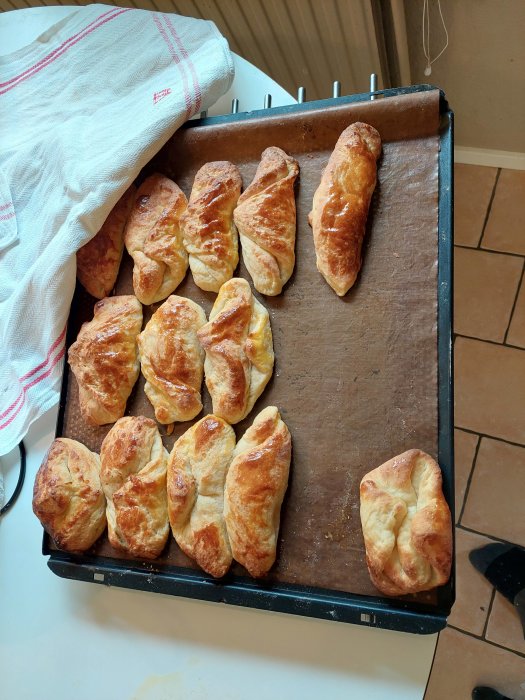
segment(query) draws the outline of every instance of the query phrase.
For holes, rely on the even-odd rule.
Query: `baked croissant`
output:
[[[90,241],[77,251],[77,276],[80,282],[89,293],[96,298],[101,299],[109,295],[115,285],[124,249],[124,228],[134,200],[136,191],[135,185],[131,185],[122,196],[108,216],[101,229]]]
[[[187,210],[182,219],[184,245],[189,255],[189,262],[195,284],[204,290],[218,292],[222,284],[231,278],[238,263],[238,236],[233,220],[233,211],[240,194],[242,182],[238,167],[227,161],[217,161],[206,164],[197,172],[190,197]]]
[[[197,332],[206,322],[206,316],[201,307],[187,298],[171,295],[153,315],[138,339],[141,367],[146,382],[144,390],[155,410],[156,419],[161,423],[168,424],[174,421],[187,421],[195,417],[203,409],[200,395],[203,373],[204,353],[197,338]]]
[[[393,458],[364,476],[360,486],[360,513],[368,568],[373,583],[384,594],[394,596],[424,591],[446,583],[450,575],[452,559],[452,528],[450,511],[442,492],[442,478],[439,466],[429,455],[419,450],[413,449]]]
[[[231,566],[232,556],[224,518],[224,485],[227,471],[230,465],[235,445],[235,434],[230,425],[216,415],[208,415],[195,424],[178,439],[173,448],[168,461],[167,485],[169,518],[173,534],[179,546],[186,554],[197,562],[201,568],[214,577],[223,577]]]
[[[155,174],[147,178],[139,188],[126,226],[124,238],[127,250],[134,260],[133,279],[133,286],[135,294],[142,303],[148,305],[164,299],[175,290],[184,278],[188,264],[187,254],[183,247],[180,220],[187,206],[186,196],[175,183],[163,175]]]
[[[224,514],[231,547],[234,559],[244,566],[253,577],[265,576],[275,561],[282,501],[287,487],[291,457],[291,436],[276,407],[268,407],[257,416],[235,448],[234,457],[226,477]]]
[[[155,421],[142,416],[121,418],[109,431],[101,446],[101,481],[107,500],[108,537],[112,546],[125,551],[138,558],[155,558],[160,555],[167,541],[169,530],[166,489],[167,452],[164,447]]]
[[[69,363],[78,383],[80,408],[82,415],[87,422],[96,425],[102,425],[113,422],[124,415],[127,400],[138,377],[140,368],[136,341],[142,325],[142,305],[132,294],[105,298],[95,304],[93,320],[83,324],[76,340],[69,348],[68,359]]]
[[[239,232],[244,261],[253,281],[255,289],[263,294],[271,296],[278,295],[292,274],[295,262],[296,208],[294,193],[294,184],[299,172],[299,167],[296,160],[277,147],[269,147],[263,153],[253,181],[240,197],[234,213],[234,220]]]
[[[213,413],[232,424],[239,422],[249,413],[272,375],[274,359],[272,335],[268,312],[260,302],[253,296],[249,283],[242,278],[233,278],[222,286],[211,312],[209,322],[198,331],[198,338],[206,353],[204,367],[206,384],[213,402]]]
[[[34,486],[32,506],[34,512],[46,530],[55,541],[59,548],[68,551],[84,551],[90,548],[104,531],[106,524],[106,501],[100,481],[100,461],[99,456],[77,441],[66,438],[57,438],[52,444],[36,476]]]
[[[354,283],[361,266],[361,253],[370,203],[376,185],[377,161],[381,152],[381,139],[379,133],[370,125],[358,122],[345,129],[340,136],[323,173],[320,184],[313,197],[313,207],[308,219],[312,227],[317,260],[317,268],[338,296],[344,296]]]

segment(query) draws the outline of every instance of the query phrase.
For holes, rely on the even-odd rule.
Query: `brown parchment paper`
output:
[[[239,438],[264,406],[277,405],[293,437],[293,456],[289,486],[283,506],[277,563],[267,578],[271,580],[377,596],[367,573],[359,515],[359,483],[364,474],[393,456],[415,446],[437,457],[437,267],[439,94],[438,90],[325,109],[180,130],[144,172],[159,171],[173,178],[189,196],[195,172],[206,162],[225,159],[238,164],[245,188],[253,177],[263,148],[276,144],[298,159],[301,168],[297,192],[297,260],[294,274],[279,297],[269,298],[257,295],[270,312],[276,360],[273,378],[248,418],[234,428]],[[306,219],[323,169],[341,131],[354,121],[366,121],[377,128],[383,139],[383,152],[378,169],[378,183],[370,210],[362,271],[357,283],[343,299],[337,297],[316,270],[312,233]],[[97,452],[110,427],[89,428],[79,415],[77,382],[70,372],[62,434],[81,441]],[[93,299],[79,287],[69,320],[75,330],[92,317]],[[194,299],[209,313],[216,295],[198,290],[189,274],[175,293]],[[141,376],[128,403],[127,414],[155,417],[143,391],[144,381]],[[156,565],[195,566],[171,540]],[[132,262],[125,253],[115,293],[132,293]],[[95,554],[124,558],[104,538],[92,549]],[[192,423],[177,424],[171,437],[160,427],[167,449]],[[203,384],[204,412],[196,420],[211,411],[211,400]],[[144,309],[146,321],[160,304]],[[236,274],[250,279],[242,262]],[[415,597],[433,603],[433,593]],[[235,564],[232,572],[245,575],[243,568]]]

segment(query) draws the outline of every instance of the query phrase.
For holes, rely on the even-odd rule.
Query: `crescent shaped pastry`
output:
[[[177,440],[169,457],[167,483],[169,518],[173,534],[179,546],[186,554],[197,562],[201,568],[214,577],[223,577],[231,566],[232,556],[224,518],[224,484],[235,446],[235,434],[231,426],[217,416],[210,414],[195,424]]]
[[[163,550],[169,534],[166,487],[167,452],[163,446],[157,426],[153,420],[141,416],[121,418],[109,431],[101,446],[101,481],[107,500],[108,535],[111,545],[138,558],[155,559]]]
[[[226,478],[225,497],[225,519],[233,556],[254,577],[265,576],[275,561],[280,519],[280,510],[288,482],[291,454],[291,436],[276,407],[268,407],[257,416],[235,448],[234,457]]]
[[[263,153],[253,181],[240,197],[234,213],[234,220],[239,232],[244,261],[253,281],[255,289],[263,294],[271,296],[280,294],[284,285],[292,274],[295,262],[296,212],[294,192],[294,184],[299,172],[299,167],[296,160],[277,147],[269,147]]]
[[[173,181],[161,174],[154,174],[147,178],[138,189],[132,209],[126,225],[124,238],[126,247],[134,262],[133,277],[133,286],[135,294],[142,303],[148,305],[164,299],[175,290],[184,278],[188,264],[187,255],[183,247],[180,220],[188,205],[185,195]]]
[[[69,363],[78,383],[80,408],[82,415],[87,422],[96,425],[102,425],[114,422],[124,415],[127,400],[138,377],[139,371],[139,364],[136,340],[142,326],[142,307],[139,301],[132,295],[105,298],[95,304],[93,320],[83,324],[76,340],[69,349],[68,358]]]
[[[124,249],[124,229],[135,197],[136,189],[132,184],[122,196],[108,216],[100,231],[86,244],[77,251],[77,276],[80,282],[87,291],[97,299],[101,299],[109,295],[115,286]]]
[[[171,295],[153,315],[138,339],[141,369],[146,381],[144,390],[155,410],[156,419],[162,424],[191,420],[202,410],[201,389],[203,374],[204,354],[197,337],[197,332],[206,322],[205,312],[195,302],[183,297]]]
[[[227,161],[218,161],[205,164],[196,174],[186,213],[183,218],[183,238],[195,284],[203,290],[218,292],[222,284],[231,278],[238,263],[238,235],[233,220],[233,211],[241,191],[242,182],[238,167]]]
[[[273,342],[268,312],[260,302],[253,296],[249,283],[244,279],[234,278],[222,286],[211,312],[209,322],[198,331],[198,338],[206,353],[204,365],[206,384],[212,398],[214,414],[233,424],[238,422],[248,415],[272,375],[274,360]]]
[[[313,207],[308,219],[312,227],[317,260],[317,268],[338,296],[344,296],[353,285],[361,267],[361,253],[370,203],[376,185],[377,169],[376,163],[381,153],[381,139],[377,131],[370,125],[357,122],[345,129],[340,136],[323,173],[320,184],[313,197]]]

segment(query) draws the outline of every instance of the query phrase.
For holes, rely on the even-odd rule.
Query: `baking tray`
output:
[[[68,578],[411,632],[433,633],[444,627],[454,599],[454,569],[447,585],[431,592],[395,599],[384,597],[372,586],[367,572],[359,516],[359,483],[363,474],[398,453],[415,446],[437,455],[443,474],[444,493],[453,513],[453,414],[451,333],[452,319],[452,192],[453,116],[442,92],[426,85],[374,92],[374,102],[370,93],[193,121],[175,134],[138,178],[157,170],[173,178],[188,195],[196,170],[206,161],[228,159],[239,165],[245,188],[252,178],[263,148],[279,144],[299,160],[297,266],[280,297],[259,297],[270,313],[277,361],[273,378],[249,417],[234,428],[239,437],[264,406],[277,404],[293,435],[293,457],[289,488],[284,502],[277,562],[267,578],[254,582],[238,564],[219,582],[206,575],[178,549],[172,537],[163,555],[153,562],[135,561],[112,549],[105,536],[88,552],[78,556],[60,551],[45,534],[43,548],[52,572]],[[383,139],[383,155],[379,165],[379,183],[372,201],[362,272],[356,286],[342,299],[337,298],[316,271],[312,237],[306,218],[324,166],[342,128],[360,119],[378,127]],[[66,365],[56,434],[77,438],[96,451],[111,426],[88,428],[80,418],[76,381]],[[82,322],[92,318],[93,299],[78,285],[71,308],[67,345],[73,343]],[[189,275],[175,293],[195,299],[209,314],[215,295],[198,290]],[[128,402],[128,413],[154,416],[143,394],[142,376]],[[131,293],[131,260],[125,255],[115,293]],[[161,429],[167,449],[191,423],[183,423],[169,436]],[[210,397],[203,391],[204,414],[211,411]],[[157,305],[145,309],[145,323]],[[237,275],[247,277],[242,261]]]

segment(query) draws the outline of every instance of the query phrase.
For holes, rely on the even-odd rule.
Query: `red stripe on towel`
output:
[[[24,389],[26,391],[28,390],[50,375],[50,374],[58,362],[61,360],[65,353],[65,346],[55,357],[50,366],[48,370],[43,374],[34,379],[34,380],[25,386]]]
[[[50,375],[57,363],[61,360],[65,353],[65,348],[64,347],[54,359],[50,367],[46,372],[35,379],[22,389],[22,393],[24,400],[19,404],[17,408],[11,416],[4,423],[0,425],[0,431],[6,427],[13,422],[16,417],[20,411],[24,403],[25,397],[26,392],[31,388]],[[19,401],[19,397],[15,403],[15,404]]]
[[[47,365],[53,352],[56,348],[64,339],[66,331],[66,325],[62,332],[49,349],[45,360],[27,373],[19,380],[22,384],[24,380],[28,379]],[[0,415],[0,419],[4,418],[7,415],[13,410],[28,387],[23,385],[21,392],[12,404]],[[54,364],[56,364],[56,359]]]
[[[182,56],[187,61],[191,73],[195,97],[195,107],[193,111],[193,114],[197,113],[200,109],[202,100],[202,94],[196,70],[192,60],[182,42],[168,15],[164,15],[164,19],[177,45]]]
[[[108,11],[99,16],[76,34],[64,41],[61,45],[45,56],[39,61],[31,66],[22,73],[0,84],[0,87],[4,87],[18,80],[45,62],[52,57],[65,46],[104,17],[118,10],[115,6]]]
[[[58,345],[61,343],[65,336],[66,330],[66,325],[62,332],[52,345],[49,350],[44,361],[38,365],[33,369],[21,377],[20,380],[22,382],[32,376],[46,365],[49,361],[51,355]]]
[[[131,8],[124,8],[113,14],[102,19],[99,17],[100,22],[84,30],[67,41],[71,43],[64,42],[63,48],[57,49],[32,67],[19,76],[10,84],[2,90],[0,90],[0,95],[4,94],[21,84],[24,81],[33,76],[51,64],[73,46],[86,37],[94,31],[123,13],[131,11]]]
[[[25,393],[23,388],[22,389],[16,400],[11,404],[6,411],[0,415],[0,419],[4,418],[13,408],[17,405],[21,398],[23,398]]]
[[[159,15],[153,13],[152,17],[158,31],[168,48],[170,54],[174,62],[178,67],[182,77],[182,82],[186,107],[186,113],[185,117],[187,121],[192,115],[192,102],[189,91],[186,73],[180,59],[159,18]]]

